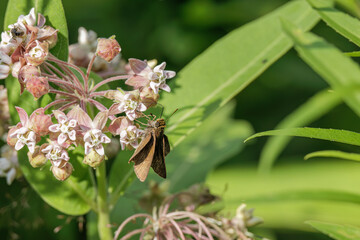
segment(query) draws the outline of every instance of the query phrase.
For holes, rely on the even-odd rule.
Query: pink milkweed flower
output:
[[[0,52],[4,52],[5,54],[10,55],[14,52],[14,50],[18,48],[18,47],[22,42],[23,41],[21,38],[17,37],[12,37],[11,33],[8,31],[1,33]]]
[[[50,160],[53,166],[60,168],[64,167],[65,165],[69,160],[70,159],[66,150],[56,142],[53,141],[49,144],[44,144],[41,148],[43,149],[40,151],[46,154],[45,157],[49,160]]]
[[[27,63],[34,66],[38,66],[42,64],[46,59],[48,55],[49,52],[48,47],[49,49],[49,44],[46,42],[41,42],[37,40],[36,39],[33,43],[28,46],[26,51],[25,56],[24,54]]]
[[[103,143],[106,144],[111,142],[110,138],[106,136],[103,132],[105,126],[108,118],[109,112],[105,111],[99,112],[95,117],[93,122],[86,112],[82,110],[78,105],[69,112],[69,116],[77,120],[80,127],[84,133],[84,138],[83,136],[85,151],[86,156],[90,153],[93,148],[100,156],[104,156],[105,152],[104,151]]]
[[[40,77],[34,76],[32,77],[26,81],[26,89],[32,94],[35,99],[37,99],[44,95],[48,93],[50,88],[48,81],[46,77]]]
[[[76,132],[75,128],[77,127],[77,120],[71,118],[66,115],[62,111],[56,110],[53,111],[55,117],[58,121],[58,124],[54,124],[50,126],[49,127],[49,131],[56,133],[60,133],[58,136],[57,140],[60,145],[64,144],[67,139],[69,139],[72,141],[76,141]],[[69,115],[70,111],[68,114]]]
[[[12,61],[10,57],[4,52],[0,51],[0,79],[6,79],[9,74],[11,70],[10,66],[12,63]]]
[[[126,116],[132,121],[139,117],[139,116],[138,112],[142,112],[146,111],[147,107],[141,101],[140,94],[139,90],[129,91],[131,92],[126,92],[126,93],[121,90],[115,91],[117,90],[112,90],[114,91],[108,91],[106,97],[113,99],[116,103],[111,106],[110,109],[110,115],[118,114],[124,112],[125,112]]]
[[[18,18],[17,22],[20,23],[32,26],[35,25],[36,21],[36,17],[35,10],[36,9],[32,8],[29,13],[30,14],[23,16],[25,15],[20,15]]]
[[[12,142],[10,138],[15,138],[16,143],[15,144],[15,150],[18,150],[17,151],[21,149],[26,145],[31,153],[34,153],[36,143],[39,138],[39,134],[34,131],[34,129],[38,129],[40,124],[41,125],[45,123],[34,121],[36,116],[40,114],[43,114],[44,110],[41,108],[34,111],[29,118],[25,110],[19,107],[15,107],[18,113],[20,118],[20,122],[16,127],[12,128],[9,132],[10,141],[8,139],[9,146],[10,145],[11,145],[9,142]]]
[[[129,64],[131,69],[135,75],[128,79],[125,83],[136,88],[140,88],[142,87],[149,86],[153,90],[155,94],[158,94],[159,89],[169,92],[171,91],[170,87],[166,84],[166,80],[175,77],[176,73],[173,71],[168,71],[164,70],[167,64],[164,62],[157,66],[155,66],[153,70],[149,65],[147,61],[143,61],[136,59],[129,59]]]
[[[123,151],[127,146],[129,149],[136,148],[137,148],[142,137],[144,133],[145,132],[137,127],[139,126],[134,125],[134,123],[127,118],[125,117],[120,117],[114,120],[113,120],[109,127],[109,131],[113,134],[116,135],[120,135],[120,144]]]

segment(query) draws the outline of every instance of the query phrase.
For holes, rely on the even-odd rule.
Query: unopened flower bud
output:
[[[58,181],[63,181],[67,179],[72,173],[73,169],[73,166],[68,162],[61,168],[59,167],[51,166],[51,170],[56,179],[60,180]]]
[[[98,40],[98,44],[96,52],[96,55],[102,58],[108,62],[109,62],[113,59],[120,53],[121,49],[120,45],[119,44],[115,39],[115,36],[113,36],[108,39],[104,38],[99,38]]]
[[[25,58],[28,64],[35,66],[38,66],[42,64],[46,59],[48,55],[49,50],[48,52],[49,44],[46,42],[41,42],[41,43],[37,40],[35,40],[34,44],[31,44],[30,48],[29,46],[25,54]]]
[[[100,155],[93,149],[91,149],[90,153],[86,155],[85,156],[83,162],[83,163],[88,165],[94,168],[98,167],[105,158],[105,155]]]
[[[157,102],[159,98],[159,94],[155,94],[153,90],[152,89],[148,87],[145,87],[141,90],[140,94],[140,98],[142,103],[148,108],[155,106],[156,106]]]
[[[18,79],[23,82],[25,82],[29,79],[33,77],[39,77],[40,75],[40,71],[38,67],[33,66],[29,65],[24,65],[20,70],[18,75]]]
[[[39,146],[35,146],[35,150],[34,153],[30,153],[30,152],[27,153],[29,160],[31,166],[35,168],[41,167],[45,165],[48,160],[47,159],[45,155],[45,154],[40,151],[40,147]]]
[[[37,99],[46,94],[49,92],[49,85],[48,81],[46,77],[33,77],[26,81],[26,89],[33,95],[35,99]]]
[[[41,136],[44,136],[49,134],[49,127],[54,124],[52,123],[50,115],[44,114],[44,111],[42,107],[35,112],[33,113],[31,121],[32,121],[32,128],[34,132]]]

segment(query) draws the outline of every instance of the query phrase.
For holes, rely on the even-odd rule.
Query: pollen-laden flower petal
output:
[[[121,49],[120,45],[119,44],[115,39],[115,36],[113,36],[107,39],[105,38],[99,38],[98,40],[98,44],[96,52],[96,55],[109,62],[112,60],[120,53]]]
[[[49,44],[46,42],[41,42],[37,40],[35,40],[27,49],[25,54],[25,58],[27,63],[34,66],[38,66],[42,64],[46,59],[48,55],[49,50],[48,49]]]
[[[17,152],[8,146],[5,146],[1,148],[1,153],[2,157],[0,159],[0,177],[6,177],[7,184],[9,185],[13,182],[15,178],[21,174],[19,167],[18,161]]]
[[[97,129],[92,129],[88,131],[87,131],[84,136],[85,155],[87,155],[90,153],[91,149],[93,149],[101,156],[102,156],[106,153],[104,153],[104,149],[102,144],[104,143],[106,144],[111,142],[110,138],[107,137],[101,130]]]
[[[12,63],[12,61],[10,57],[5,53],[1,51],[0,52],[0,79],[4,79],[7,78],[7,77],[11,71],[11,67],[10,66]]]
[[[57,111],[53,111],[58,121],[58,124],[54,124],[49,127],[49,131],[52,132],[56,133],[60,133],[57,139],[58,142],[61,146],[68,139],[72,140],[70,141],[75,141],[76,139],[76,132],[75,128],[77,125],[77,121],[74,119],[69,119],[63,112],[59,111],[55,110]]]
[[[48,93],[50,88],[48,81],[46,77],[39,77],[35,76],[33,77],[32,77],[26,81],[26,89],[33,95],[35,99],[37,99],[44,95]]]
[[[67,161],[68,162],[69,161],[69,157],[67,151],[63,148],[56,142],[50,142],[52,143],[48,145],[41,148],[43,149],[40,151],[46,154],[45,157],[49,160],[50,160],[53,166],[60,168],[64,167]]]

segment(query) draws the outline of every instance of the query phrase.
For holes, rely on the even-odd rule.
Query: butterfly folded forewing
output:
[[[162,130],[161,129],[158,131],[154,131],[154,137],[156,137],[155,152],[153,161],[151,165],[151,166],[156,173],[160,176],[164,178],[166,178],[166,174],[165,157],[165,150],[163,142],[164,135]]]
[[[156,140],[154,136],[153,132],[147,132],[145,135],[144,139],[140,142],[140,144],[135,151],[133,155],[130,159],[129,162],[133,161],[134,163],[134,169],[135,173],[140,181],[144,182],[149,172],[150,167],[152,164],[154,156],[156,144]]]

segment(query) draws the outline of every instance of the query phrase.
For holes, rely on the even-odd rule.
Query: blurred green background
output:
[[[267,1],[259,0],[128,0],[63,0],[69,28],[70,44],[77,41],[77,29],[82,26],[95,31],[100,37],[108,37],[115,34],[122,47],[122,52],[125,59],[132,57],[143,59],[156,59],[168,62],[168,69],[178,71],[214,42],[232,30],[270,12],[288,1],[278,0]],[[235,97],[236,106],[233,118],[248,120],[256,133],[272,129],[286,116],[318,91],[327,87],[326,83],[298,58],[295,51],[291,50],[239,95]],[[4,179],[0,179],[0,236],[7,236],[7,239],[16,239],[15,232],[22,239],[77,239],[86,239],[86,230],[79,231],[78,226],[82,219],[65,217],[42,202],[40,198],[28,188],[24,181],[16,182],[9,188]],[[325,149],[337,149],[347,151],[360,152],[358,149],[343,145],[320,141],[301,139],[294,139],[281,156],[276,166],[284,164],[301,164],[302,157],[309,152]],[[346,106],[343,103],[309,126],[317,127],[347,129],[360,132],[359,118]],[[257,165],[260,153],[266,139],[261,138],[246,145],[245,149],[228,159],[218,168],[222,169],[235,166],[253,170]],[[312,30],[344,51],[356,51],[356,47],[329,28],[324,23],[320,23]],[[317,233],[287,230],[281,229],[272,229],[268,234],[279,240],[286,239],[330,239]],[[0,27],[2,24],[7,0],[0,0]],[[62,225],[61,231],[54,235],[53,229]],[[255,215],[262,216],[262,212],[256,210]],[[252,178],[257,178],[254,170]],[[244,182],[243,189],[248,186]],[[301,175],[300,171],[293,173]],[[28,202],[21,201],[28,198]]]

